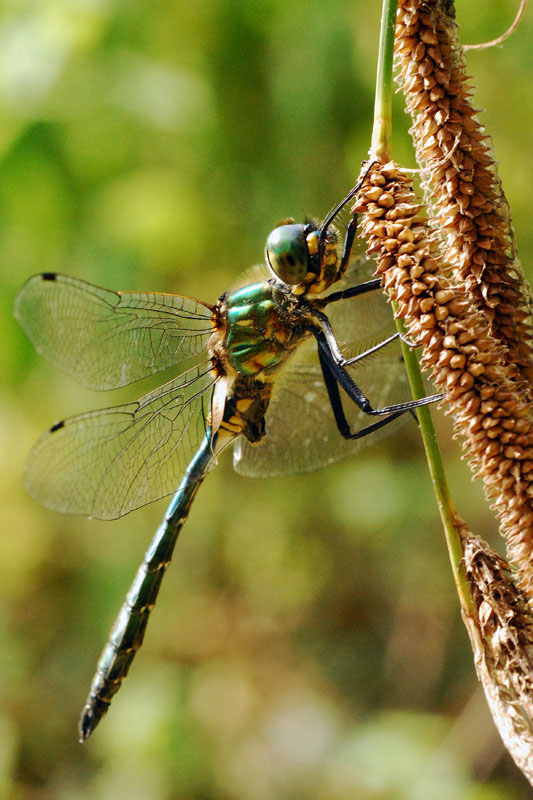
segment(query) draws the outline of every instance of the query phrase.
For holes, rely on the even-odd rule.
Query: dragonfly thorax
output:
[[[249,442],[256,442],[263,438],[265,431],[265,416],[270,399],[276,373],[294,348],[309,335],[309,305],[293,295],[288,287],[271,280],[249,285],[221,297],[216,308],[216,328],[208,346],[214,371],[218,379],[212,398],[211,423],[214,430],[224,430],[234,435],[242,434]]]
[[[228,370],[242,376],[251,376],[265,372],[270,373],[276,370],[300,341],[308,335],[308,307],[296,298],[287,286],[271,281],[262,281],[242,288],[221,298],[218,308],[218,331],[210,346],[213,355],[227,366]]]

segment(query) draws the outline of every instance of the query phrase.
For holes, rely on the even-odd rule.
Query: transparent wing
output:
[[[101,390],[118,388],[182,362],[201,353],[213,328],[211,323],[213,307],[191,298],[161,293],[125,293],[106,290],[74,278],[54,273],[43,273],[32,277],[23,285],[15,300],[15,316],[39,353],[90,389]]]
[[[184,374],[134,402],[78,415],[56,424],[38,441],[30,453],[25,468],[25,486],[35,499],[51,509],[66,513],[86,515],[106,519],[114,519],[175,491],[204,434],[212,386],[215,379],[207,364],[188,369]]]
[[[393,313],[389,302],[380,289],[363,295],[334,303],[325,308],[339,345],[352,354],[362,352],[388,336],[395,331]],[[375,262],[363,256],[351,259],[344,277],[332,286],[325,295],[355,286],[371,279],[376,268]]]
[[[343,439],[337,428],[324,383],[314,340],[306,340],[291,357],[276,381],[266,417],[266,437],[254,446],[241,438],[234,444],[234,466],[239,473],[254,476],[284,474],[317,469],[354,454],[359,450],[398,429],[410,415],[405,415],[367,437],[352,441]],[[345,355],[350,357],[368,349],[395,331],[391,307],[380,290],[362,296],[340,301],[328,307],[327,312],[339,344]],[[354,365],[349,372],[375,408],[409,399],[409,390],[399,346],[393,343]],[[367,280],[372,276],[373,264],[363,259],[352,261],[344,278],[332,288],[336,291]],[[362,413],[353,403],[343,397],[344,410],[352,430],[361,429],[376,420]]]

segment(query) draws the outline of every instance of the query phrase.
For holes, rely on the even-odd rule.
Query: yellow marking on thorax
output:
[[[326,289],[327,285],[326,281],[322,280],[320,280],[311,286],[308,291],[312,294],[316,294],[320,293]]]
[[[239,400],[238,400],[236,404],[237,410],[242,413],[246,411],[253,404],[254,400],[251,398],[243,398]]]
[[[221,421],[220,428],[232,433],[237,434],[241,433],[244,429],[244,424],[237,418],[232,416],[231,420],[238,420],[237,422],[233,422],[225,420]]]

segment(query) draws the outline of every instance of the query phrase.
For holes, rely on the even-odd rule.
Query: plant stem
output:
[[[454,579],[463,610],[473,611],[472,597],[463,562],[462,531],[467,528],[459,516],[449,488],[429,406],[421,406],[416,412],[434,491],[443,527]],[[416,352],[401,340],[402,353],[413,397],[418,399],[425,396],[426,392]],[[397,327],[400,332],[407,335],[402,319],[397,319]],[[396,311],[394,302],[392,308]]]
[[[394,41],[397,9],[397,0],[383,0],[377,72],[374,114],[374,122],[371,149],[371,160],[377,160],[386,163],[391,157],[393,70]]]

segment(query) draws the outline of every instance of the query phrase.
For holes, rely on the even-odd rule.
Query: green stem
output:
[[[449,488],[429,406],[422,406],[416,411],[427,461],[443,527],[453,574],[462,607],[473,612],[473,603],[463,561],[462,532],[466,527],[459,516]],[[405,342],[401,341],[402,352],[413,397],[417,399],[425,396],[426,392],[417,355]],[[402,319],[397,319],[397,328],[403,334],[408,336]],[[396,303],[392,302],[393,310],[397,310]]]
[[[394,40],[398,0],[384,0],[382,12],[374,110],[374,123],[370,156],[372,160],[378,160],[385,164],[391,157],[393,69]]]
[[[457,513],[447,482],[429,407],[425,406],[417,410],[421,434],[435,494],[444,530],[449,556],[456,585],[463,609],[472,612],[473,603],[462,560],[463,556],[462,539],[461,534],[465,527]],[[383,0],[373,131],[371,150],[371,158],[385,163],[391,159],[392,110],[394,38],[398,0]],[[402,350],[412,392],[415,398],[422,398],[426,393],[417,355],[409,346],[402,342]],[[397,319],[398,330],[405,335],[405,327],[402,319]],[[394,312],[398,310],[393,302]]]

